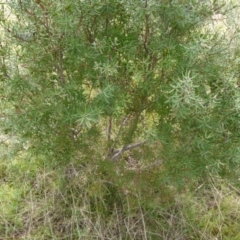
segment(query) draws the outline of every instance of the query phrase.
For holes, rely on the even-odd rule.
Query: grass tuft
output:
[[[208,183],[198,185],[193,183],[194,191],[186,188],[179,191],[173,186],[163,185],[155,174],[157,170],[135,171],[121,164],[117,166],[103,162],[98,164],[80,164],[76,161],[64,167],[55,168],[47,166],[44,159],[30,158],[26,161],[27,156],[21,155],[18,160],[2,163],[1,168],[0,211],[0,239],[24,239],[28,240],[53,239],[87,239],[97,239],[101,240],[112,239],[156,239],[209,240],[222,239],[227,240],[240,239],[240,199],[236,187],[230,185],[227,181],[211,178]]]

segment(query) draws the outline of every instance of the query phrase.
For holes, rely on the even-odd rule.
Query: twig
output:
[[[109,117],[109,119],[107,129],[107,140],[109,144],[111,140],[112,126],[112,117]]]
[[[14,136],[8,136],[7,138],[3,139],[0,140],[0,143],[3,143],[7,141],[13,137]]]
[[[56,65],[57,72],[59,77],[62,84],[65,84],[66,82],[63,72],[63,55],[61,51],[59,54],[59,63],[60,64]]]
[[[236,194],[240,196],[240,191],[229,183],[228,184],[229,188],[234,191],[236,192]]]
[[[137,201],[138,199],[139,208],[141,216],[143,230],[144,234],[144,238],[142,239],[147,240],[148,238],[147,237],[147,233],[145,220],[145,216],[146,212],[144,215],[142,208],[139,198],[138,194],[137,197],[138,195]]]
[[[153,167],[155,167],[161,165],[163,165],[161,164],[165,161],[163,160],[156,160],[156,161],[144,167],[139,169],[140,171],[145,170],[147,170]]]
[[[204,182],[203,184],[199,184],[201,185],[197,187],[194,191],[195,192],[202,188],[204,186]]]
[[[138,171],[139,172],[149,170],[151,168],[156,167],[162,165],[162,163],[165,161],[163,160],[157,160],[152,163],[146,166],[138,168],[134,169],[136,168],[132,169],[129,169],[129,171]]]

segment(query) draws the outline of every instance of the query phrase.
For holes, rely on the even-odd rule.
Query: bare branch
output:
[[[228,184],[229,188],[234,191],[236,192],[236,194],[240,196],[240,191],[229,183]]]
[[[146,143],[146,140],[144,140],[144,141],[131,144],[130,144],[126,146],[125,145],[124,151],[127,151],[138,147]],[[123,148],[119,149],[117,149],[113,150],[113,154],[115,154],[122,150]]]
[[[63,84],[67,83],[66,82],[65,77],[63,71],[64,73],[63,66],[63,55],[61,51],[61,49],[59,51],[61,52],[57,53],[56,51],[56,61],[57,61],[59,62],[55,64],[57,65],[55,65],[57,73],[59,77],[60,82]]]
[[[115,149],[113,149],[111,153],[113,155],[112,158],[113,161],[117,161],[120,158],[124,152],[130,150],[141,146],[146,143],[146,140],[144,140],[144,141],[131,144],[127,145],[124,145],[122,148],[118,149],[113,150]]]
[[[107,129],[107,138],[108,144],[111,140],[112,126],[112,117],[109,117],[109,119]]]
[[[120,126],[117,134],[114,142],[116,143],[116,142],[119,137],[124,125],[125,125],[128,120],[130,116],[130,114],[127,115],[127,117],[126,115],[122,121],[121,125]]]
[[[120,149],[119,150],[112,158],[113,161],[118,161],[118,160],[126,150],[125,151],[126,147],[127,146],[124,146]]]

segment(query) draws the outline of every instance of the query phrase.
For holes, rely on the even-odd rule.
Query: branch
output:
[[[146,143],[146,140],[144,140],[144,141],[131,144],[130,144],[126,146],[125,147],[125,151],[127,151],[138,147]],[[122,150],[122,148],[118,149],[113,150],[113,152],[111,153],[115,154]]]
[[[112,158],[113,161],[117,161],[120,158],[124,152],[130,150],[141,146],[146,143],[146,140],[144,140],[144,141],[131,144],[127,145],[124,145],[122,148],[118,149],[113,150],[115,149],[113,149],[111,153],[113,155]]]
[[[118,131],[118,132],[115,138],[114,143],[116,143],[119,137],[124,125],[125,125],[128,120],[130,116],[130,114],[129,114],[125,117],[123,118],[125,119],[123,119]]]
[[[146,52],[148,55],[148,48],[147,44],[148,46],[149,31],[149,14],[146,14],[145,17],[145,30],[143,38],[143,45]],[[147,8],[148,4],[148,1],[146,0],[145,2],[145,6],[143,7]]]
[[[122,155],[126,150],[126,146],[124,146],[120,149],[119,150],[112,158],[113,161],[117,161]]]
[[[107,140],[109,144],[111,140],[112,126],[112,117],[109,117],[109,119],[107,129]]]
[[[59,60],[59,63],[55,65],[57,73],[59,77],[60,82],[63,84],[67,83],[66,82],[63,72],[63,55],[61,51],[61,50],[60,48],[59,56],[57,56],[55,57],[59,59],[56,59],[56,61]],[[56,55],[58,54],[57,52]]]
[[[228,184],[229,188],[234,191],[236,192],[236,194],[240,196],[240,191],[229,183]]]

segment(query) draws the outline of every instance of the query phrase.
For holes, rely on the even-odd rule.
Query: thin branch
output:
[[[146,52],[148,55],[148,45],[147,47],[149,40],[149,16],[147,13],[145,16],[145,30],[143,38],[143,45]],[[146,0],[145,4],[145,8],[147,8],[148,4],[147,0]]]
[[[55,54],[54,58],[55,57],[56,64],[55,65],[56,70],[59,77],[60,82],[63,84],[67,83],[66,82],[65,77],[63,71],[64,73],[63,64],[63,56],[62,49],[59,49],[59,53],[57,49],[55,53]],[[60,42],[61,40],[61,39],[59,40]],[[60,37],[62,38],[62,36]]]
[[[119,150],[112,158],[113,161],[118,161],[119,159],[126,150],[125,151],[126,147],[127,146],[124,146],[120,149]]]
[[[114,143],[114,145],[117,141],[119,137],[124,125],[125,125],[128,120],[130,116],[130,114],[128,114],[128,115],[123,118],[125,119],[123,119],[118,131],[118,132],[115,138]]]
[[[240,191],[229,183],[228,184],[229,188],[234,191],[235,191],[236,194],[240,196]]]
[[[48,11],[43,4],[41,0],[37,0],[36,2],[41,9],[44,15],[44,19],[45,23],[44,25],[48,32],[50,32],[49,29],[49,15]]]
[[[122,148],[118,149],[113,150],[115,149],[113,149],[111,153],[112,155],[112,160],[114,161],[118,161],[119,159],[125,151],[127,151],[141,146],[146,143],[146,140],[144,140],[144,141],[131,144],[127,145],[124,145]]]
[[[146,140],[144,140],[144,141],[131,144],[125,146],[124,151],[127,151],[141,146],[146,143]],[[112,150],[114,151],[111,153],[115,154],[122,150],[124,148],[121,148],[119,149]]]
[[[13,136],[9,136],[4,139],[2,139],[1,138],[0,143],[3,143],[7,141],[12,138],[13,138]]]
[[[109,119],[107,129],[107,140],[109,144],[111,140],[112,126],[112,117],[109,117]]]

